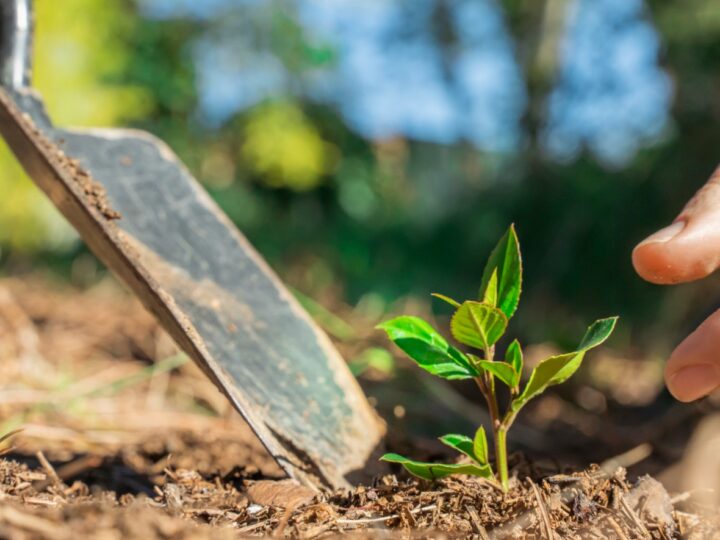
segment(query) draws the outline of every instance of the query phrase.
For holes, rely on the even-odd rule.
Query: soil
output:
[[[130,465],[114,459],[84,456],[56,469],[41,457],[35,468],[10,459],[0,460],[0,485],[4,505],[0,511],[0,536],[10,538],[122,537],[127,538],[239,538],[247,536],[310,538],[360,532],[366,537],[387,537],[394,531],[399,538],[413,533],[427,537],[499,539],[600,538],[640,539],[715,538],[719,521],[675,510],[670,498],[658,482],[646,476],[634,484],[627,482],[623,468],[610,475],[597,468],[570,475],[552,475],[536,483],[528,477],[503,495],[491,482],[469,478],[449,478],[431,484],[414,479],[400,480],[391,475],[379,478],[372,486],[362,486],[349,491],[316,496],[283,480],[262,480],[258,470],[239,468],[224,474],[203,474],[196,470],[165,466],[158,475],[156,462],[141,453],[143,459]],[[186,442],[196,451],[204,443],[191,439]]]
[[[637,477],[633,459],[624,456],[578,473],[545,460],[529,462],[517,454],[513,457],[515,480],[507,496],[486,480],[467,477],[450,478],[431,483],[409,478],[400,471],[351,490],[316,495],[283,479],[277,466],[211,383],[190,363],[179,360],[175,346],[140,305],[108,280],[82,292],[30,276],[0,280],[0,370],[4,382],[0,390],[0,431],[21,430],[0,444],[0,538],[238,538],[252,536],[324,538],[353,533],[361,537],[520,539],[551,538],[618,538],[623,539],[720,538],[720,518],[691,492],[671,495],[650,476]],[[395,435],[396,444],[432,454],[423,441]],[[629,473],[618,464],[632,466]]]
[[[71,174],[73,179],[80,185],[90,205],[94,206],[107,220],[116,220],[121,219],[122,215],[110,205],[105,188],[91,176],[89,172],[81,166],[79,160],[67,158],[59,149],[55,151],[64,158],[60,161],[67,167]]]

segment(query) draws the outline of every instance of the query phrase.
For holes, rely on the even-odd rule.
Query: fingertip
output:
[[[694,401],[707,395],[720,387],[720,357],[717,353],[720,346],[720,311],[717,311],[701,324],[697,329],[678,345],[669,358],[665,368],[665,380],[669,391],[678,400],[684,402]]]
[[[637,273],[645,280],[655,284],[672,284],[683,280],[683,273],[681,268],[678,268],[678,262],[676,253],[668,243],[644,241],[633,249],[632,256],[632,263]]]
[[[646,280],[656,284],[672,284],[696,280],[705,277],[717,269],[720,262],[720,215],[704,216],[704,219],[693,219],[689,222],[678,221],[645,239],[634,248],[632,255],[633,264],[638,274]]]
[[[645,239],[635,249],[632,255],[633,263],[638,273],[646,280],[659,284],[670,284],[695,280],[707,276],[720,266],[720,166],[715,173],[688,203],[674,222]]]
[[[720,369],[713,364],[705,363],[687,366],[666,375],[666,385],[671,394],[679,401],[686,403],[691,402],[706,396],[712,392],[720,386]]]

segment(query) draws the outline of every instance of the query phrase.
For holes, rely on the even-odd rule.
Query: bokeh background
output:
[[[591,316],[618,313],[624,318],[615,343],[661,354],[714,304],[706,285],[665,289],[645,284],[635,276],[628,261],[632,245],[655,228],[667,224],[718,163],[720,105],[720,6],[712,0],[659,1],[625,0],[344,0],[340,1],[180,0],[64,0],[62,10],[51,0],[36,0],[35,84],[43,94],[55,123],[65,126],[136,126],[165,139],[273,266],[306,296],[384,311],[400,298],[442,291],[457,297],[473,296],[487,251],[511,221],[518,226],[526,264],[525,297],[515,329],[528,340],[570,339]],[[87,256],[86,249],[23,174],[4,146],[0,154],[0,266],[6,273],[22,265],[49,265],[69,276],[74,261]]]
[[[667,288],[648,285],[635,276],[630,263],[631,248],[648,233],[668,223],[717,165],[720,134],[720,5],[714,0],[62,0],[36,0],[35,86],[41,91],[54,122],[64,126],[133,126],[164,138],[335,340],[350,343],[344,351],[356,371],[392,372],[395,362],[371,326],[390,313],[410,312],[443,318],[447,309],[429,300],[433,290],[461,299],[475,296],[487,253],[512,221],[518,226],[525,262],[524,297],[511,331],[525,342],[573,345],[589,320],[618,313],[622,321],[611,345],[625,358],[644,362],[627,393],[610,396],[625,405],[647,405],[654,399],[669,401],[660,382],[661,361],[675,343],[717,305],[720,289],[716,280]],[[105,271],[28,179],[3,144],[0,157],[0,273],[15,276],[41,272],[85,289],[105,279]],[[596,389],[607,383],[598,375],[579,405],[590,411],[606,405]],[[627,383],[626,364],[609,361],[601,371]],[[647,379],[652,389],[639,398],[634,390]]]

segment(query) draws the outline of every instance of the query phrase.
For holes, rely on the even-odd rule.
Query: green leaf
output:
[[[519,244],[514,225],[511,225],[492,252],[484,269],[480,290],[480,298],[485,298],[492,279],[493,273],[497,271],[497,305],[507,317],[511,318],[517,308],[521,291],[522,275],[522,264]]]
[[[588,350],[602,344],[611,334],[615,327],[618,317],[611,317],[609,318],[601,319],[596,321],[589,327],[579,345],[578,350]]]
[[[490,279],[486,288],[483,297],[483,302],[493,306],[497,306],[498,300],[498,274],[497,269],[494,269],[491,275]]]
[[[384,322],[376,327],[385,331],[390,339],[423,369],[434,375],[449,379],[464,379],[476,377],[479,373],[470,363],[464,354],[452,346],[430,325],[419,317],[403,316]]]
[[[515,381],[518,377],[516,372],[510,364],[503,362],[497,362],[485,360],[481,360],[476,364],[483,369],[491,373],[509,387],[512,388],[516,387]]]
[[[438,293],[432,293],[431,296],[442,300],[456,308],[460,308],[460,303],[453,299],[445,295]]]
[[[418,462],[393,453],[389,453],[379,458],[383,461],[401,464],[409,472],[415,476],[428,480],[434,480],[455,474],[463,474],[489,478],[493,477],[492,469],[489,465],[467,464],[445,464]]]
[[[507,318],[502,311],[490,305],[475,301],[465,301],[458,309],[451,319],[451,331],[455,339],[461,343],[487,351],[503,334],[507,326]]]
[[[516,375],[513,386],[514,387],[519,385],[522,374],[523,366],[524,363],[522,350],[517,338],[511,342],[506,351],[505,357],[505,361],[511,365],[515,371]]]
[[[454,434],[448,434],[438,438],[442,443],[464,454],[475,461],[476,459],[473,449],[473,440],[464,435]]]
[[[488,444],[485,430],[483,426],[480,426],[477,430],[473,442],[473,452],[477,461],[482,464],[487,464],[489,460]]]
[[[533,371],[529,380],[521,395],[516,398],[512,403],[512,410],[517,411],[531,399],[545,391],[549,386],[563,382],[568,378],[580,367],[585,351],[577,351],[548,358],[540,362]]]
[[[598,320],[589,327],[577,350],[572,352],[551,357],[540,362],[533,371],[529,380],[521,395],[514,400],[511,406],[514,411],[518,410],[534,397],[542,393],[550,386],[562,383],[570,377],[579,369],[585,354],[588,350],[601,344],[608,338],[614,328],[617,317]]]

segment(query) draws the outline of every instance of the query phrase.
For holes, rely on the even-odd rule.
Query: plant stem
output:
[[[507,464],[505,442],[503,437],[502,450],[499,441],[499,431],[504,428],[501,422],[494,388],[490,388],[488,383],[487,374],[483,374],[484,376],[475,378],[476,383],[487,403],[491,421],[491,425],[493,436],[493,440],[496,458],[496,471],[502,484],[502,478],[501,468],[504,463],[505,469],[505,478],[507,479]],[[502,486],[503,492],[507,491],[507,481]]]
[[[493,438],[496,461],[496,473],[501,484],[503,491],[507,492],[509,487],[508,474],[507,457],[506,436],[509,425],[505,425],[507,420],[512,421],[508,416],[501,418],[497,398],[494,377],[491,373],[484,372],[481,377],[476,377],[475,380],[481,392],[487,403],[492,425]],[[495,347],[491,346],[485,352],[486,358],[490,361],[494,360]]]
[[[495,441],[496,463],[497,471],[503,492],[507,493],[509,486],[509,481],[507,457],[507,442],[506,444],[507,429],[503,426],[502,426],[494,430]]]
[[[508,491],[507,449],[506,444],[506,435],[507,429],[501,419],[497,400],[497,396],[494,383],[492,386],[488,385],[488,396],[487,398],[492,425],[496,464],[496,472],[504,492]],[[493,374],[485,374],[489,375],[489,379],[494,382]]]
[[[497,397],[495,389],[493,374],[484,373],[487,378],[485,385],[487,389],[487,394],[486,399],[488,403],[489,411],[491,418],[493,431],[496,431],[501,426],[501,418],[497,401]]]

